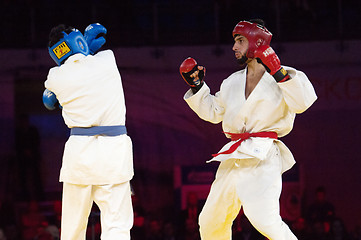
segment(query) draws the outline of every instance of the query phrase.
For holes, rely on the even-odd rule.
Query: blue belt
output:
[[[117,136],[125,134],[127,134],[127,131],[125,126],[123,125],[118,125],[114,126],[96,126],[84,128],[80,127],[77,127],[71,128],[71,130],[70,134],[73,135],[89,136],[100,135],[113,136]]]

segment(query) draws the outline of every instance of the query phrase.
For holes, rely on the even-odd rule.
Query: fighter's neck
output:
[[[262,64],[258,63],[256,59],[252,59],[247,65],[247,81],[251,81],[256,83],[260,80],[263,75],[265,71],[265,69]]]
[[[260,80],[262,77],[265,71],[265,68],[254,59],[248,63],[247,67],[246,86],[245,90],[245,94],[246,100],[248,97],[257,85]]]

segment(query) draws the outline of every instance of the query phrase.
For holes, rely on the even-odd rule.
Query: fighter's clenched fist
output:
[[[188,57],[188,58],[184,60],[180,66],[180,73],[182,77],[191,88],[196,90],[197,91],[202,87],[205,74],[205,67],[201,66],[198,65],[195,59]]]
[[[105,36],[107,32],[107,29],[102,25],[98,23],[96,23],[88,25],[84,32],[84,37],[89,47],[90,54],[92,54],[92,55],[99,51],[100,48],[104,45],[106,41]]]
[[[287,71],[282,67],[281,66],[280,60],[279,58],[273,49],[268,45],[262,45],[254,51],[254,57],[257,58],[257,62],[261,63],[266,69],[275,79],[278,82],[283,82],[289,79],[290,78]]]
[[[54,93],[47,89],[45,89],[43,93],[43,98],[42,96],[44,106],[49,110],[54,110],[56,107],[56,105],[58,102],[56,95]],[[59,107],[61,107],[60,104]]]

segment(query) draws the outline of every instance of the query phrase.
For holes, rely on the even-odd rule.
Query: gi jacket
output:
[[[190,107],[200,118],[213,123],[217,123],[222,122],[223,132],[240,133],[247,132],[251,133],[269,131],[278,133],[278,137],[282,137],[288,134],[292,129],[296,113],[301,113],[310,107],[317,98],[313,87],[306,75],[302,72],[289,67],[283,67],[289,72],[291,79],[282,83],[277,83],[269,73],[265,72],[261,79],[247,99],[245,97],[245,92],[247,68],[234,73],[222,82],[220,89],[215,95],[211,95],[209,87],[204,83],[201,89],[194,95],[191,90],[186,92],[184,99]],[[209,161],[222,161],[233,158],[238,159],[251,158],[255,157],[261,160],[265,159],[272,146],[274,141],[276,141],[280,149],[283,160],[282,171],[283,172],[289,169],[294,165],[295,161],[293,156],[289,149],[280,141],[269,138],[255,138],[253,137],[242,142],[242,143],[235,152],[228,154],[220,154]],[[223,147],[220,152],[227,150],[235,141],[231,141]]]
[[[56,94],[57,98],[62,106],[62,113],[65,123],[69,128],[76,127],[108,126],[121,125],[125,125],[125,118],[126,110],[121,77],[118,70],[113,52],[110,50],[105,50],[93,55],[85,56],[81,54],[75,54],[68,58],[65,63],[60,66],[50,69],[47,79],[45,83],[45,87]],[[92,185],[121,183],[130,180],[133,175],[132,143],[130,138],[125,134],[117,136],[103,136],[99,135],[91,136],[83,136],[71,135],[66,143],[64,151],[62,168],[60,174],[60,181],[76,184],[92,184]]]

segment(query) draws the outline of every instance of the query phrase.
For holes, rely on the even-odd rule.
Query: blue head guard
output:
[[[55,62],[59,65],[68,57],[77,53],[81,53],[85,55],[89,55],[89,48],[86,41],[84,37],[80,31],[76,29],[72,29],[74,30],[68,34],[64,32],[63,33],[64,37],[58,42],[51,47],[48,48],[49,52],[50,55]]]

